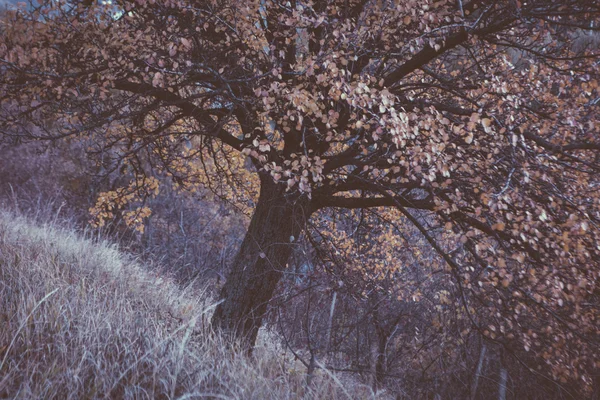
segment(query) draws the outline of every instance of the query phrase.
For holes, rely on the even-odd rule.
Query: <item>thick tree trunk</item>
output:
[[[286,195],[284,185],[274,183],[270,176],[261,176],[261,188],[258,202],[247,232],[232,267],[226,282],[221,291],[221,302],[217,307],[212,321],[213,327],[242,341],[252,349],[269,302],[286,266],[289,257],[292,251],[292,241],[296,240],[305,228],[309,216],[308,201],[305,196]]]

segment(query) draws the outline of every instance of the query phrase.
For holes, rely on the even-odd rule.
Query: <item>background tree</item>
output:
[[[106,5],[45,1],[4,15],[0,35],[2,133],[50,140],[70,136],[84,137],[109,171],[128,171],[136,176],[129,185],[101,196],[94,212],[100,221],[126,202],[153,196],[159,188],[153,174],[170,175],[176,187],[192,190],[202,184],[245,207],[256,201],[250,225],[224,286],[213,324],[253,344],[266,309],[295,245],[315,212],[329,208],[364,209],[375,207],[395,207],[424,237],[457,281],[459,297],[473,325],[490,339],[541,355],[556,378],[583,380],[587,385],[598,358],[599,200],[598,54],[580,39],[597,29],[600,7],[595,1],[368,1],[142,1],[117,1]],[[135,224],[151,212],[144,207],[126,217]],[[445,232],[433,236],[428,226],[434,223]],[[576,40],[584,43],[578,49],[567,44]]]

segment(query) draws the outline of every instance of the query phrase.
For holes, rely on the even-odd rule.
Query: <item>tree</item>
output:
[[[543,355],[556,377],[589,380],[582,372],[596,367],[599,322],[598,299],[600,248],[598,173],[600,167],[598,50],[589,45],[598,29],[600,7],[595,0],[469,1],[335,1],[123,0],[104,5],[42,0],[26,8],[5,12],[0,34],[2,133],[41,139],[85,137],[92,151],[103,155],[108,170],[133,172],[137,177],[130,186],[103,196],[96,211],[101,218],[114,207],[157,191],[154,173],[170,176],[177,187],[192,189],[202,183],[224,197],[235,196],[247,206],[253,195],[241,196],[245,188],[258,193],[253,216],[222,293],[213,320],[214,325],[253,345],[268,303],[286,267],[291,252],[313,214],[325,208],[362,209],[380,207],[394,208],[418,229],[455,278],[474,326],[491,339],[514,343]],[[486,319],[478,319],[466,298],[476,299]],[[433,222],[445,232],[434,235],[428,229]],[[244,158],[249,157],[254,169],[249,169]]]

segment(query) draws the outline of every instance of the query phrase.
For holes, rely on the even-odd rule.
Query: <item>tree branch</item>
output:
[[[406,207],[410,208],[428,210],[433,210],[435,203],[430,199],[409,199],[401,196],[379,197],[366,197],[362,198],[356,197],[330,196],[323,195],[319,196],[315,196],[314,199],[315,210],[328,207],[336,207],[349,209],[353,209],[396,206],[396,204],[400,204]]]
[[[463,43],[468,40],[468,35],[465,29],[461,29],[459,33],[448,38],[443,46],[438,50],[427,45],[413,57],[387,75],[384,79],[384,86],[388,87],[392,86],[409,74],[425,65],[440,55],[453,48]]]
[[[206,110],[198,107],[189,101],[180,97],[174,93],[153,86],[147,83],[135,83],[124,79],[115,82],[114,86],[116,89],[138,94],[150,96],[180,108],[186,116],[192,117],[203,126],[219,128],[213,131],[207,130],[204,135],[217,138],[237,150],[241,150],[243,142],[220,127],[218,123],[210,115],[216,116],[223,115],[223,109]]]
[[[600,150],[600,143],[586,142],[580,142],[572,143],[565,145],[560,145],[554,144],[548,141],[542,137],[537,135],[530,131],[524,131],[523,136],[527,139],[531,140],[541,147],[554,153],[561,153],[565,151],[576,150]]]

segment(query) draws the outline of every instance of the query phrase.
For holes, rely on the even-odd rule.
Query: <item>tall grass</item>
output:
[[[263,333],[252,359],[232,350],[220,336],[211,333],[208,325],[214,302],[197,288],[181,289],[167,277],[151,272],[107,242],[83,238],[72,231],[52,224],[33,223],[26,218],[0,210],[0,398],[37,399],[130,399],[287,399],[310,398],[321,399],[374,398],[369,389],[354,383],[341,383],[336,376],[325,371],[307,389],[304,376],[288,358],[273,336]]]

